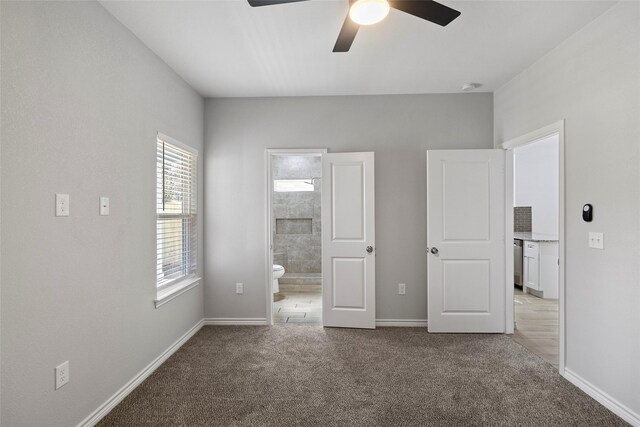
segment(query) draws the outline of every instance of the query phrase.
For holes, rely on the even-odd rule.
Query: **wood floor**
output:
[[[517,342],[552,365],[557,369],[559,361],[559,323],[558,300],[554,299],[545,299],[539,298],[530,294],[524,294],[520,289],[516,288],[514,297],[516,326],[515,332],[512,338]]]

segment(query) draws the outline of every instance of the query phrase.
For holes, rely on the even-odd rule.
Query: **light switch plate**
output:
[[[236,294],[243,294],[244,292],[244,288],[243,283],[236,283]]]
[[[600,232],[589,232],[589,247],[592,248],[600,249],[604,249],[604,234]]]
[[[100,215],[103,216],[108,216],[109,214],[109,199],[110,198],[102,196],[104,197],[100,197]]]
[[[398,294],[401,295],[405,295],[406,293],[406,284],[404,283],[399,283],[398,286]]]
[[[56,216],[60,217],[65,216],[69,216],[69,194],[64,194],[56,193],[55,204],[55,212]]]

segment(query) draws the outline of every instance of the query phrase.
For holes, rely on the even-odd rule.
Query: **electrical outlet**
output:
[[[406,293],[406,284],[404,283],[399,283],[398,286],[398,294],[401,295],[405,295]]]
[[[243,283],[236,283],[236,294],[243,294],[244,292],[244,287]]]
[[[65,362],[55,368],[55,388],[56,390],[60,388],[69,382],[69,361],[65,361]]]
[[[107,197],[102,196],[101,198],[100,196],[100,215],[103,216],[108,216],[109,214],[109,198]]]
[[[60,217],[65,216],[69,216],[69,194],[62,194],[56,193],[55,198],[55,212],[56,216]]]
[[[604,234],[600,232],[589,232],[589,247],[599,249],[604,249]]]

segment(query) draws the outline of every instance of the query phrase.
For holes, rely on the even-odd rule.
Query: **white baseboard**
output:
[[[612,397],[595,386],[582,378],[567,368],[565,368],[564,377],[570,382],[579,388],[595,400],[627,422],[636,427],[640,427],[640,415],[636,413],[632,410],[619,402]]]
[[[204,325],[267,325],[266,318],[203,318]]]
[[[204,323],[201,319],[188,331],[159,356],[99,407],[86,418],[78,424],[78,427],[90,427],[94,426],[141,383],[150,375],[176,351],[187,341],[200,330]]]
[[[266,325],[267,323],[265,318],[204,318],[204,325]],[[389,327],[427,327],[427,319],[376,319],[376,326]]]
[[[427,327],[427,319],[376,319],[375,326],[388,327]]]

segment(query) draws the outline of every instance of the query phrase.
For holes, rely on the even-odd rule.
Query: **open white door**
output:
[[[322,250],[323,326],[359,328],[375,328],[375,252],[374,185],[374,153],[338,153],[322,154]]]
[[[428,275],[428,328],[430,332],[455,332],[486,333],[505,332],[505,187],[504,150],[435,150],[427,152],[427,189]]]

